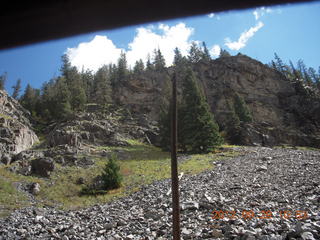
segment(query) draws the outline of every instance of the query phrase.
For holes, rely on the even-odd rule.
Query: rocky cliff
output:
[[[10,155],[18,153],[31,147],[34,143],[38,141],[38,138],[34,131],[32,130],[30,122],[28,119],[29,112],[24,109],[16,100],[11,97],[4,91],[0,90],[0,160],[6,162],[10,161]]]
[[[208,63],[201,62],[193,66],[194,70],[197,74],[198,78],[217,121],[221,129],[225,129],[229,110],[228,103],[233,101],[235,94],[239,95],[244,99],[250,110],[253,118],[253,123],[247,125],[243,128],[242,139],[242,144],[259,145],[272,145],[285,144],[320,147],[320,95],[301,82],[297,81],[291,82],[282,75],[268,66],[239,53],[237,56],[223,57],[213,60]],[[136,77],[129,82],[126,87],[122,88],[119,93],[119,101],[130,108],[134,112],[142,112],[148,115],[150,118],[157,119],[160,108],[160,104],[164,97],[170,93],[170,74],[167,72],[163,72],[152,78],[145,75]]]

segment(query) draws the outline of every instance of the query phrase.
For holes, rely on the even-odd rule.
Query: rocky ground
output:
[[[240,149],[246,153],[234,158],[217,162],[215,169],[195,176],[183,176],[180,183],[181,195],[181,230],[183,239],[261,239],[265,240],[278,239],[320,239],[320,188],[319,184],[320,176],[320,151],[252,147]],[[26,208],[15,212],[5,219],[0,220],[0,239],[147,239],[171,239],[171,207],[170,180],[165,180],[154,183],[131,195],[105,205],[97,206],[82,210],[66,212],[52,208]]]

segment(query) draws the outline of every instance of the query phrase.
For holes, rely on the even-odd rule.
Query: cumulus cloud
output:
[[[109,39],[105,36],[96,35],[90,42],[86,42],[80,43],[77,47],[73,48],[68,48],[66,52],[70,60],[71,64],[79,69],[89,69],[95,71],[100,67],[105,64],[114,63],[119,57],[122,49],[116,47],[114,43]]]
[[[167,25],[161,24],[156,28],[162,33],[156,33],[152,28],[146,28],[142,27],[137,29],[137,33],[135,37],[131,43],[129,43],[129,49],[127,52],[128,63],[133,66],[136,60],[141,59],[145,60],[150,53],[152,54],[154,50],[159,48],[164,56],[166,61],[167,65],[171,65],[173,61],[174,57],[174,50],[177,46],[183,55],[187,55],[189,49],[191,44],[190,37],[193,33],[193,28],[187,27],[184,23],[180,23],[176,25],[171,27]]]
[[[233,42],[228,38],[225,39],[225,44],[229,49],[234,50],[238,50],[246,46],[248,40],[253,37],[256,32],[264,26],[264,25],[261,21],[257,23],[256,26],[252,27],[249,30],[242,32],[238,40]]]
[[[190,37],[193,33],[193,28],[187,27],[184,23],[180,23],[174,26],[171,26],[160,24],[156,27],[152,26],[146,27],[141,27],[136,29],[136,34],[133,40],[128,45],[128,49],[126,50],[119,48],[106,36],[96,35],[92,41],[80,43],[77,47],[67,49],[66,53],[69,57],[71,64],[75,66],[79,69],[85,68],[95,71],[104,64],[116,63],[120,55],[121,51],[125,51],[129,66],[133,67],[136,60],[142,59],[146,60],[149,53],[152,56],[154,49],[160,49],[166,61],[167,65],[171,65],[174,58],[174,48],[178,47],[183,55],[187,55],[191,42]]]
[[[210,50],[210,54],[214,57],[218,57],[220,55],[221,49],[219,45],[214,45]]]

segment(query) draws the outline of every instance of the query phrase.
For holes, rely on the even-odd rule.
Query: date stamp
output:
[[[260,219],[269,219],[277,217],[279,217],[283,219],[291,219],[293,218],[299,220],[303,220],[308,218],[308,212],[303,210],[298,210],[294,211],[290,210],[284,210],[276,212],[272,212],[271,210],[262,210],[258,212],[254,212],[253,210],[242,210],[240,213],[236,211],[229,211],[215,210],[213,211],[212,212],[212,219],[218,220],[227,219],[237,219],[241,218],[245,220]]]

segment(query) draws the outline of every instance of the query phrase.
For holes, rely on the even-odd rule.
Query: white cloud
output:
[[[158,25],[158,30],[160,30],[162,34],[158,34],[150,28],[146,28],[142,27],[137,29],[137,33],[133,41],[129,45],[129,49],[127,52],[127,56],[128,62],[132,67],[136,60],[140,59],[146,60],[148,54],[153,54],[154,49],[160,49],[165,58],[167,65],[171,65],[173,61],[174,57],[174,50],[177,46],[183,55],[187,55],[190,47],[191,42],[189,38],[193,33],[193,28],[188,28],[184,23],[180,23],[176,25],[171,27],[167,25],[162,24]]]
[[[253,14],[256,20],[258,20],[263,16],[267,14],[275,13],[280,14],[282,13],[282,10],[280,8],[276,9],[277,10],[267,7],[259,7],[261,8],[256,8],[253,12]]]
[[[234,50],[238,50],[246,46],[247,41],[254,36],[254,35],[258,30],[264,26],[264,25],[261,21],[259,22],[258,22],[256,26],[252,27],[248,30],[243,32],[240,36],[238,40],[239,41],[230,42],[232,41],[228,38],[225,39],[225,44],[229,49]]]
[[[68,48],[66,52],[69,58],[72,65],[77,67],[80,71],[82,68],[89,69],[96,71],[100,67],[105,64],[114,63],[116,58],[117,60],[119,57],[122,49],[117,48],[112,41],[105,36],[96,35],[92,41],[80,43],[77,47],[73,48]]]
[[[213,57],[218,57],[220,55],[221,49],[219,45],[215,45],[211,48],[210,53]]]
[[[216,15],[213,13],[211,13],[207,15],[209,18],[212,18]]]
[[[187,55],[191,44],[190,37],[193,33],[193,28],[187,27],[184,23],[180,23],[171,27],[160,23],[156,28],[154,26],[142,27],[136,29],[136,34],[132,42],[128,43],[128,50],[126,51],[123,49],[119,48],[106,36],[96,35],[92,41],[80,43],[77,47],[67,49],[66,54],[68,55],[72,65],[76,66],[78,69],[87,68],[95,71],[104,64],[116,63],[120,55],[121,51],[125,51],[127,55],[127,59],[129,66],[133,67],[136,60],[142,59],[146,60],[149,53],[152,56],[154,49],[160,49],[165,58],[167,65],[171,65],[174,58],[174,50],[177,46],[183,55]],[[157,29],[160,33],[155,32]]]

